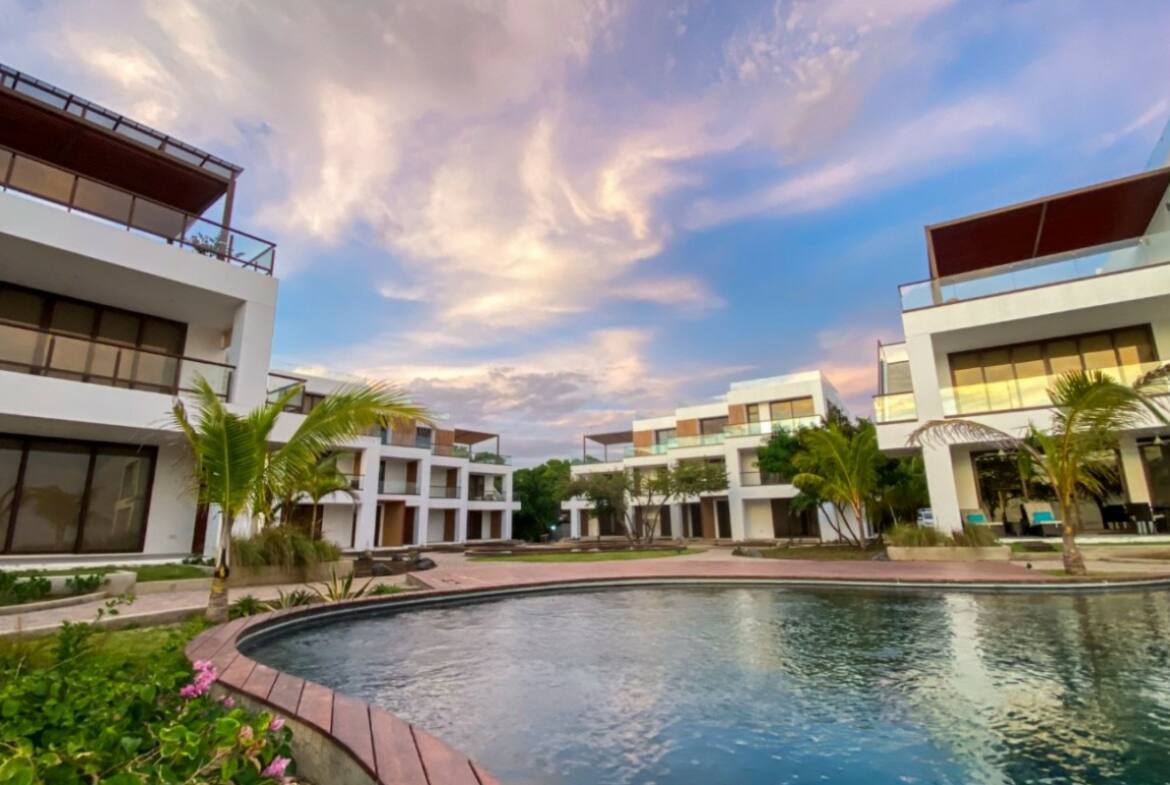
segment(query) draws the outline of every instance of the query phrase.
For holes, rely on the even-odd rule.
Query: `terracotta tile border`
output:
[[[778,587],[851,587],[855,589],[887,589],[1040,591],[1058,589],[1077,591],[1078,585],[1041,579],[1010,581],[997,576],[982,580],[912,578],[880,578],[872,576],[782,576],[762,574],[757,568],[729,569],[715,562],[680,570],[660,569],[651,574],[633,575],[606,570],[552,578],[545,575],[462,576],[454,570],[437,569],[435,577],[454,588],[428,588],[387,596],[369,597],[345,602],[276,611],[232,621],[204,631],[185,647],[188,660],[210,659],[220,673],[218,684],[319,731],[360,766],[373,782],[389,785],[499,785],[499,781],[480,766],[436,737],[384,710],[311,681],[273,669],[242,654],[236,646],[241,637],[288,621],[352,613],[355,618],[365,614],[359,608],[414,606],[416,600],[489,598],[560,589],[639,585],[768,585]],[[1156,576],[1113,585],[1116,589],[1165,589],[1170,587],[1170,576]],[[1081,590],[1106,588],[1092,583],[1079,585]]]

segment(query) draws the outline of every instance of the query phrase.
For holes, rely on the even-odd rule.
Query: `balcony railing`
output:
[[[787,480],[777,473],[773,473],[756,471],[741,472],[741,485],[747,487],[774,485],[787,484]]]
[[[675,446],[676,440],[671,439],[665,442],[646,446],[628,446],[624,448],[623,453],[624,457],[640,457],[666,454],[668,450]]]
[[[380,493],[385,494],[410,495],[418,495],[419,491],[417,482],[410,482],[402,480],[382,480],[379,489]]]
[[[348,478],[351,490],[360,490],[362,489],[364,477],[360,474],[346,473],[342,473]]]
[[[505,502],[505,496],[503,492],[493,487],[486,487],[481,489],[474,489],[469,492],[469,500],[475,501]]]
[[[298,392],[285,404],[285,411],[296,412],[302,412],[304,408],[304,385],[306,380],[298,377],[288,376],[283,374],[269,373],[267,377],[266,398],[269,403],[275,402],[282,396],[294,388],[299,388]]]
[[[268,241],[90,178],[68,169],[0,146],[0,190],[23,195],[63,208],[69,212],[79,212],[113,226],[192,251],[201,255],[272,275],[274,266],[275,245]]]
[[[672,449],[680,448],[719,445],[723,443],[726,437],[725,432],[721,431],[717,433],[702,434],[691,436],[683,436],[675,437],[671,446]]]
[[[903,312],[907,311],[1026,289],[1091,278],[1170,262],[1170,232],[1161,232],[1123,241],[1095,246],[1023,261],[965,274],[905,284],[899,287]]]
[[[472,463],[502,465],[511,465],[512,457],[508,455],[486,452],[478,452],[471,454],[470,459]]]
[[[438,499],[456,499],[460,498],[460,490],[458,486],[432,485],[430,488],[430,497]]]
[[[916,400],[913,392],[900,393],[874,396],[873,400],[874,412],[874,422],[879,423],[884,423],[912,421],[917,419]]]
[[[944,388],[940,391],[944,416],[954,416],[1047,407],[1052,403],[1047,391],[1059,378],[1060,373],[994,382],[988,382]],[[1115,367],[1093,369],[1125,384],[1131,384],[1145,373],[1161,365],[1158,361]]]
[[[173,355],[120,345],[91,338],[85,338],[0,321],[0,369],[30,374],[168,394],[194,393],[197,378],[204,377],[219,397],[226,400],[230,389],[233,366],[217,362]]]
[[[809,415],[809,416],[789,418],[777,420],[766,420],[726,426],[723,433],[728,437],[735,437],[753,435],[764,435],[782,430],[792,432],[804,427],[814,427],[822,422],[821,415]]]

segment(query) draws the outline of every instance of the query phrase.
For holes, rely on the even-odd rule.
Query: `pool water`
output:
[[[1170,593],[1051,596],[946,593],[933,595],[759,588],[644,588],[539,595],[346,620],[304,629],[257,643],[250,654],[262,662],[378,704],[438,735],[512,785],[692,785],[809,783],[923,785],[938,783],[1120,783],[1136,785],[1170,783]]]

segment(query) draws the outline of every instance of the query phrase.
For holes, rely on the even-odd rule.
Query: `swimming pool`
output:
[[[261,662],[379,705],[431,731],[479,762],[506,783],[542,785],[837,783],[1120,783],[1140,785],[1170,782],[1170,594],[1162,592],[1072,596],[946,593],[920,594],[743,587],[641,587],[538,595],[353,618],[289,631],[244,647]]]

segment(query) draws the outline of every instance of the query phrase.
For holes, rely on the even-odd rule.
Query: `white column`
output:
[[[1136,437],[1130,434],[1123,434],[1119,440],[1119,446],[1121,469],[1129,503],[1151,503],[1149,488]]]
[[[581,528],[581,512],[578,508],[574,507],[569,509],[570,531],[570,539],[580,539],[582,535]]]
[[[676,502],[669,505],[671,525],[671,539],[681,539],[685,537],[684,521],[683,517],[684,513],[684,505],[680,502]]]
[[[456,511],[455,542],[464,543],[467,541],[467,521],[468,511],[465,499],[462,505]]]
[[[746,531],[744,509],[744,504],[742,496],[742,477],[741,454],[739,450],[727,444],[725,451],[725,465],[727,470],[728,484],[727,494],[728,498],[731,537],[733,541],[741,541],[746,539]]]
[[[961,530],[960,507],[956,484],[956,470],[949,445],[932,445],[922,448],[931,507],[937,528],[943,532]],[[967,470],[970,471],[970,461],[966,460]]]
[[[246,301],[237,307],[233,320],[231,343],[227,351],[227,360],[233,367],[229,401],[246,409],[261,405],[266,399],[267,387],[267,376],[270,358],[275,310],[273,306],[256,302]]]
[[[513,510],[511,509],[504,509],[502,517],[502,523],[501,534],[503,539],[508,540],[512,540]]]
[[[359,551],[374,547],[379,471],[381,458],[380,447],[375,440],[362,440],[365,447],[361,453],[362,486],[358,493],[359,506],[353,547]]]

